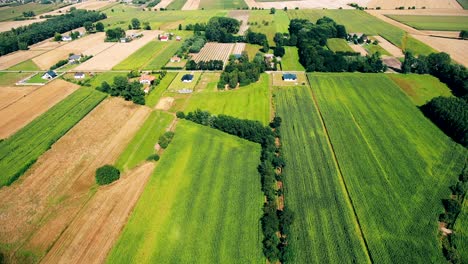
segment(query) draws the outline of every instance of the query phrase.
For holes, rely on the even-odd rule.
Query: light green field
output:
[[[24,70],[29,71],[38,71],[41,69],[31,60],[33,59],[30,59],[13,66],[8,69],[9,70],[16,70],[20,71]]]
[[[287,12],[286,12],[282,10],[276,10],[275,14],[274,15],[274,21],[276,28],[276,32],[284,33],[288,33],[289,31],[289,25],[290,21]],[[274,43],[273,41],[272,45]]]
[[[152,108],[156,106],[158,102],[162,95],[166,90],[177,75],[179,73],[173,72],[168,72],[165,77],[161,80],[160,84],[154,88],[146,98],[145,103],[148,106]]]
[[[126,73],[118,72],[103,72],[105,73],[100,73],[91,78],[91,79],[90,83],[91,87],[95,88],[99,86],[105,81],[110,84],[112,84],[115,77],[120,76],[126,76]]]
[[[177,74],[177,75],[171,83],[169,87],[168,86],[168,91],[175,92],[179,90],[186,89],[191,89],[193,90],[197,83],[199,76],[200,78],[201,73],[199,72],[190,73],[188,72],[181,72]],[[182,77],[186,74],[190,74],[194,75],[193,78],[192,82],[182,82]]]
[[[148,158],[150,155],[155,153],[154,148],[158,141],[158,139],[166,130],[171,122],[175,118],[170,114],[159,111],[153,111],[123,152],[118,159],[115,164],[121,171],[134,168],[134,167]]]
[[[416,106],[422,106],[433,98],[439,96],[443,96],[447,97],[452,96],[450,89],[443,83],[442,83],[436,78],[430,75],[408,74],[392,74],[388,75],[411,99]]]
[[[299,59],[298,51],[297,47],[284,47],[286,52],[281,61],[281,66],[283,71],[304,71],[304,67],[300,64]]]
[[[25,82],[26,83],[46,83],[50,80],[45,79],[42,79],[43,73],[38,73],[36,74]]]
[[[151,41],[139,49],[124,60],[115,66],[114,66],[113,70],[127,70],[140,69],[155,57],[159,53],[163,50],[168,46],[176,43],[175,41],[167,42],[155,41]]]
[[[442,16],[410,15],[385,15],[388,17],[402,23],[420,30],[432,30],[449,31],[453,31],[468,30],[468,16]]]
[[[119,239],[107,258],[108,263],[265,263],[261,248],[262,237],[259,222],[262,212],[263,196],[261,192],[259,175],[257,171],[261,146],[210,128],[181,120],[177,126],[174,139],[163,154],[159,163],[148,183]]]
[[[436,53],[437,51],[429,46],[414,38],[410,35],[408,33],[404,39],[404,46],[403,50],[407,50],[412,52],[413,54],[418,56],[421,55],[428,55],[431,53]]]
[[[201,0],[199,5],[199,9],[203,9],[207,10],[212,9],[216,10],[227,9],[242,9],[248,7],[244,0]]]
[[[65,6],[64,4],[46,4],[30,3],[26,3],[28,4],[19,5],[15,6],[3,7],[0,8],[0,21],[12,20],[17,17],[23,17],[23,12],[32,11],[34,11],[35,15],[39,15],[59,8]]]
[[[454,243],[457,249],[457,251],[461,258],[461,263],[468,263],[468,200],[465,196],[464,204],[463,202],[462,210],[458,217],[454,227],[455,232],[455,236]]]
[[[16,82],[17,82],[33,74],[34,73],[23,73],[5,72],[0,72],[0,86],[14,86]]]
[[[441,199],[448,197],[450,192],[448,187],[456,181],[466,158],[466,150],[452,141],[422,114],[402,91],[385,74],[354,74],[316,74],[310,75],[312,91],[316,94],[321,112],[348,190],[372,258],[375,263],[441,263],[445,261],[439,244],[438,225],[438,216],[442,212]]]
[[[329,38],[331,39],[327,39],[327,46],[331,51],[338,52],[354,52],[354,50],[350,47],[345,39],[337,38]]]
[[[208,91],[208,89],[201,93],[195,92],[190,99],[187,106],[184,111],[188,112],[198,109],[207,110],[214,114],[224,114],[244,119],[248,119],[261,121],[264,125],[268,124],[270,115],[269,92],[269,79],[267,74],[262,74],[258,82],[238,89],[226,91]]]
[[[415,39],[410,41],[406,40],[406,33],[402,30],[379,19],[363,11],[357,10],[318,10],[289,10],[288,13],[290,19],[297,18],[308,19],[314,23],[320,18],[326,16],[331,18],[339,24],[345,25],[347,32],[350,33],[362,32],[368,35],[380,35],[402,49],[411,49],[414,53],[427,55],[427,52],[430,48],[423,43]]]
[[[284,171],[285,176],[286,204],[296,215],[292,228],[293,239],[289,239],[296,257],[294,263],[340,263],[344,260],[348,263],[369,263],[365,247],[348,198],[336,166],[316,108],[313,103],[309,88],[305,86],[292,87],[275,89],[275,104],[277,113],[283,119],[281,130],[283,151],[287,164]]]
[[[282,32],[287,33],[289,25],[289,19],[286,12],[281,10],[277,10],[275,14],[270,14],[270,10],[251,10],[249,18],[250,28],[253,32],[257,32],[266,34],[270,46],[274,46],[275,44],[273,39],[275,34],[278,32]],[[257,23],[257,25],[252,25],[252,23]],[[264,24],[265,21],[268,25]]]
[[[373,54],[378,52],[381,55],[386,55],[391,56],[391,54],[380,46],[381,45],[375,45],[371,43],[372,44],[365,44],[362,46],[368,53],[372,55]]]
[[[179,10],[183,7],[187,0],[173,0],[167,7],[167,9],[174,10]]]
[[[143,69],[148,70],[157,70],[163,68],[170,59],[170,58],[174,56],[177,51],[181,46],[183,42],[184,41],[171,41],[169,45],[164,46],[164,48],[158,51],[154,57],[143,66]]]
[[[76,91],[41,115],[9,138],[0,142],[0,171],[2,172],[0,176],[0,186],[8,185],[22,175],[29,166],[35,162],[40,155],[50,148],[50,146],[60,138],[106,97],[106,95],[91,88],[81,88]]]
[[[247,43],[244,50],[248,53],[249,59],[250,60],[252,60],[255,56],[257,53],[261,53],[260,50],[261,46]]]

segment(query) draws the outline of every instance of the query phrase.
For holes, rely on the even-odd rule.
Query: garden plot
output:
[[[20,99],[8,105],[0,110],[0,138],[6,138],[8,137],[23,127],[35,118],[45,112],[51,107],[60,101],[79,88],[79,86],[59,79],[57,79],[42,87],[26,95]],[[0,89],[0,97],[2,92],[3,89]]]
[[[110,98],[102,103],[83,119],[45,153],[37,161],[22,178],[22,181],[0,189],[0,198],[2,202],[0,206],[0,243],[13,252],[16,262],[33,263],[39,261],[71,224],[94,193],[95,179],[94,174],[96,169],[105,164],[112,164],[117,158],[134,135],[149,113],[148,108],[135,105],[120,98]],[[116,225],[112,224],[109,228],[121,229]],[[101,212],[93,216],[99,217]]]
[[[155,39],[158,35],[164,33],[161,31],[156,31],[143,31],[143,37],[132,41],[129,43],[116,43],[112,46],[103,51],[89,60],[76,67],[75,70],[80,71],[103,70],[110,70],[116,65],[122,61],[130,55],[142,47],[150,41]]]
[[[199,53],[198,53],[193,56],[193,60],[198,63],[199,61],[222,60],[225,65],[228,59],[234,46],[234,44],[230,43],[219,43],[209,42],[201,49]]]
[[[249,25],[247,23],[249,19],[249,16],[250,12],[245,10],[233,10],[235,11],[230,11],[228,14],[228,16],[237,20],[241,23],[240,28],[238,34],[240,35],[244,35],[244,34],[247,30],[249,27]]]
[[[231,54],[243,54],[241,53],[245,50],[246,44],[247,43],[236,43],[233,48]]]

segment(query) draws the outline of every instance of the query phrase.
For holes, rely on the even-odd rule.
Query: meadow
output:
[[[288,32],[289,23],[289,19],[288,15],[285,11],[281,10],[277,10],[274,14],[270,14],[270,10],[252,10],[249,17],[250,29],[255,32],[260,32],[266,34],[270,46],[274,46],[275,44],[273,40],[274,36],[277,32],[281,32],[286,33]]]
[[[465,149],[455,143],[444,134],[419,111],[410,100],[385,74],[310,74],[311,90],[317,98],[320,112],[323,117],[335,154],[367,244],[373,262],[382,263],[391,263],[444,262],[438,239],[438,216],[442,211],[441,200],[449,196],[450,192],[449,186],[456,182],[467,154]]]
[[[386,50],[379,45],[369,44],[364,44],[363,47],[369,54],[373,54],[379,52],[380,55],[386,55],[391,56],[391,54]]]
[[[23,71],[21,70],[30,71],[40,71],[40,68],[30,59],[13,66],[8,69],[9,70],[13,71],[14,70]]]
[[[100,73],[92,77],[91,78],[89,84],[90,82],[91,87],[95,88],[101,85],[104,81],[110,84],[112,84],[115,77],[120,76],[126,76],[126,73],[118,72],[103,72],[105,73]]]
[[[180,10],[184,5],[187,1],[188,0],[173,0],[166,8],[169,10]]]
[[[388,17],[402,23],[420,30],[432,30],[449,31],[453,31],[468,30],[468,16],[443,16],[411,15],[385,15]]]
[[[345,39],[337,38],[329,38],[331,39],[327,39],[327,46],[331,51],[338,52],[354,52],[354,50],[350,47]]]
[[[244,0],[201,0],[199,5],[199,9],[203,9],[207,10],[212,9],[216,10],[225,9],[241,9],[246,8],[248,7]]]
[[[163,154],[119,239],[107,258],[107,263],[227,263],[266,263],[260,248],[262,237],[259,222],[262,213],[261,208],[264,199],[260,189],[260,181],[257,169],[260,153],[260,146],[222,132],[181,120],[177,126],[174,139]]]
[[[42,4],[30,2],[30,3],[15,6],[15,5],[0,8],[0,21],[4,21],[11,20],[18,17],[23,17],[23,12],[33,11],[36,14],[34,15],[38,15],[51,11],[67,5],[63,4]]]
[[[281,63],[281,69],[284,71],[304,71],[304,67],[300,64],[299,59],[298,51],[297,47],[284,47],[285,49],[285,54],[282,58]]]
[[[198,109],[206,110],[214,114],[224,114],[244,119],[258,120],[259,121],[266,125],[270,119],[270,104],[269,79],[267,74],[262,74],[258,82],[233,90],[223,91],[212,90],[206,89],[202,92],[194,92],[190,99],[184,111],[188,112]]]
[[[9,138],[0,142],[0,170],[2,173],[0,176],[0,186],[9,185],[26,171],[37,159],[40,155],[49,149],[54,142],[55,142],[84,117],[106,97],[106,95],[91,88],[81,88],[53,107],[20,130]]]
[[[151,41],[141,48],[139,49],[117,65],[113,67],[113,70],[127,70],[140,69],[156,56],[162,50],[167,46],[172,44],[172,42],[163,42],[154,40],[156,41]]]
[[[159,138],[166,130],[174,118],[171,114],[159,111],[153,111],[139,130],[135,136],[118,158],[115,165],[118,168],[122,171],[131,169],[147,159],[150,155],[156,153],[154,148],[157,143]]]
[[[25,73],[5,72],[0,72],[0,86],[11,86],[15,85],[15,83],[27,77],[32,75],[34,73]]]
[[[145,99],[145,104],[151,108],[155,107],[162,95],[166,90],[177,75],[179,73],[175,72],[168,72],[164,78],[161,81],[159,85],[155,87]]]
[[[344,260],[350,263],[370,263],[354,214],[342,181],[334,161],[333,155],[317,110],[313,103],[309,88],[305,86],[296,86],[298,87],[276,88],[274,94],[276,112],[283,120],[281,127],[281,142],[284,155],[287,165],[284,170],[285,178],[285,203],[296,215],[291,232],[294,239],[290,240],[295,256],[295,263],[338,263]]]
[[[194,73],[186,72],[179,72],[169,86],[167,90],[171,92],[176,92],[183,89],[194,89],[196,85],[201,74],[200,72],[192,72]],[[184,82],[182,81],[182,77],[187,74],[192,74],[194,79],[190,82]]]
[[[389,77],[408,95],[415,105],[422,106],[433,98],[439,96],[446,96],[444,97],[453,96],[450,90],[445,84],[440,82],[437,78],[427,74],[426,75],[412,74],[392,74],[387,76]]]

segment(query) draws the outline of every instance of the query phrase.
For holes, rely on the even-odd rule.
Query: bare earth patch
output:
[[[433,31],[423,30],[419,32],[421,32],[427,35],[434,36],[444,37],[449,38],[457,38],[459,37],[460,31]]]
[[[380,46],[387,51],[393,56],[397,57],[404,57],[404,55],[400,48],[394,45],[384,38],[380,36],[372,36],[377,40],[378,40]]]
[[[199,6],[200,2],[200,0],[187,0],[183,7],[182,6],[182,10],[197,10]]]
[[[233,48],[231,54],[243,54],[241,53],[245,50],[246,44],[247,43],[236,43]]]
[[[104,101],[52,146],[50,150],[43,154],[27,173],[11,186],[0,188],[0,244],[7,245],[10,250],[8,255],[15,260],[21,259],[25,252],[34,252],[36,259],[42,257],[73,221],[94,194],[93,187],[95,183],[94,173],[97,168],[105,164],[112,164],[120,154],[149,114],[150,108],[135,105],[120,98],[109,98]],[[22,262],[32,262],[30,258]]]
[[[64,80],[57,79],[37,89],[6,107],[0,110],[0,138],[6,138],[13,134],[53,106],[78,89],[78,85],[64,81]],[[3,89],[0,89],[0,94],[2,93]]]
[[[390,56],[383,55],[382,58],[383,63],[389,67],[392,69],[390,70],[401,70],[402,63],[397,58]]]
[[[234,18],[235,19],[242,23],[241,24],[238,34],[242,35],[246,32],[249,27],[247,24],[249,18],[250,12],[247,10],[233,10],[228,13],[228,17]]]
[[[173,104],[175,99],[172,97],[162,97],[159,101],[155,108],[155,109],[162,110],[166,110],[166,111],[170,109]]]
[[[25,51],[19,51],[5,55],[0,57],[0,70],[4,70],[9,68],[17,64],[30,59],[44,53],[44,51],[36,50],[29,50]]]
[[[155,166],[155,163],[146,163],[126,173],[117,181],[109,186],[100,187],[97,192],[57,241],[42,261],[42,263],[85,263],[89,264],[94,263],[104,263],[106,257],[127,221],[128,218],[143,190]]]

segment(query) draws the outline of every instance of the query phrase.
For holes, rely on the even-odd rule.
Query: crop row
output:
[[[194,61],[196,62],[203,61],[218,60],[222,60],[225,65],[229,57],[234,46],[234,44],[226,43],[207,43],[201,50],[199,53],[194,56]]]

